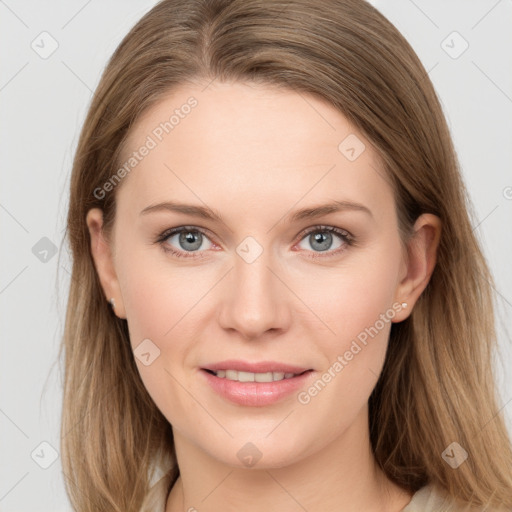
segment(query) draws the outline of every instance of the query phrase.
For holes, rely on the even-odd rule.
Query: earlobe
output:
[[[403,311],[396,315],[395,321],[400,322],[407,318],[412,310],[416,302],[428,284],[434,270],[437,258],[437,251],[440,240],[442,226],[440,218],[432,214],[422,214],[415,222],[413,235],[407,244],[407,266],[405,275],[399,284],[396,291],[395,300],[400,303],[405,302],[408,304],[407,311]]]
[[[90,247],[95,266],[105,297],[106,306],[110,308],[112,306],[111,299],[114,299],[115,308],[112,308],[116,315],[121,318],[126,318],[118,280],[116,275],[110,241],[105,238],[103,230],[103,213],[101,209],[97,208],[93,208],[87,212],[86,220],[91,240]]]

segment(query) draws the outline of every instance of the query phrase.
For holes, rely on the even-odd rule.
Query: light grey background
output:
[[[61,0],[49,2],[0,0],[0,136],[1,152],[0,223],[2,236],[0,275],[0,301],[2,325],[0,372],[0,512],[71,511],[64,489],[59,448],[62,375],[56,359],[63,326],[70,265],[67,248],[63,246],[60,264],[50,248],[61,246],[63,234],[72,157],[91,96],[109,56],[132,25],[156,3],[152,0],[136,1]],[[372,2],[397,26],[418,53],[440,96],[454,139],[466,182],[475,207],[474,228],[482,242],[496,280],[500,349],[497,377],[503,412],[512,431],[512,376],[504,370],[512,368],[512,353],[509,327],[512,314],[512,169],[512,30],[512,1],[448,1],[377,0]],[[59,47],[48,56],[53,44]],[[61,280],[57,287],[57,269]]]

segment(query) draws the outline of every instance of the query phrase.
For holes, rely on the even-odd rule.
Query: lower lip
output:
[[[272,404],[297,391],[304,386],[306,382],[314,372],[310,370],[300,375],[287,379],[267,383],[251,382],[242,382],[230,380],[226,378],[220,378],[201,368],[201,373],[205,376],[209,384],[214,390],[225,398],[237,404],[247,406],[264,406]]]

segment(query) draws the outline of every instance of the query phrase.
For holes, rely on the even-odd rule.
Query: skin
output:
[[[384,364],[391,323],[405,320],[426,286],[434,269],[441,226],[438,218],[426,213],[416,220],[413,237],[405,247],[400,241],[394,199],[377,154],[366,138],[336,109],[312,96],[260,85],[218,82],[182,85],[145,113],[132,129],[122,157],[139,148],[158,125],[193,95],[199,103],[117,186],[117,214],[111,239],[102,234],[102,210],[91,209],[87,216],[93,256],[106,298],[114,297],[116,315],[127,320],[133,349],[148,337],[161,353],[148,367],[136,359],[141,378],[157,406],[172,425],[180,473],[167,501],[167,512],[194,510],[208,511],[325,510],[398,512],[410,502],[412,496],[391,482],[377,466],[371,451],[368,427],[368,400]],[[394,305],[405,301],[409,305],[394,316],[309,404],[298,403],[296,392],[277,403],[263,407],[240,406],[227,401],[209,387],[198,368],[226,359],[275,360],[314,369],[309,387],[349,348],[352,341]],[[186,225],[208,230],[199,250],[206,258],[175,258],[154,241],[167,229]],[[291,223],[285,215],[298,209],[332,200],[349,200],[368,206],[372,215],[353,209]],[[209,207],[221,213],[224,223],[168,211],[139,214],[145,207],[170,200]],[[302,235],[305,229],[320,225],[338,227],[351,233],[358,243],[350,247],[334,233],[328,251],[321,251],[311,235]],[[246,236],[252,236],[264,250],[254,262],[248,263],[235,251]],[[355,134],[367,148],[352,162],[337,147],[349,134]],[[247,467],[236,455],[250,441],[263,455],[253,467]],[[163,243],[185,253],[187,249],[174,234]],[[342,253],[333,253],[345,244]]]

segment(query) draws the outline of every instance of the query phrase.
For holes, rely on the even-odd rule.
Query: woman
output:
[[[471,228],[469,204],[447,125],[431,82],[410,45],[376,9],[362,1],[164,0],[145,15],[120,44],[102,76],[80,136],[71,181],[68,235],[73,254],[73,273],[63,345],[66,364],[61,446],[68,493],[76,511],[291,510],[437,511],[441,510],[512,510],[512,450],[495,391],[491,362],[495,340],[490,272]]]

